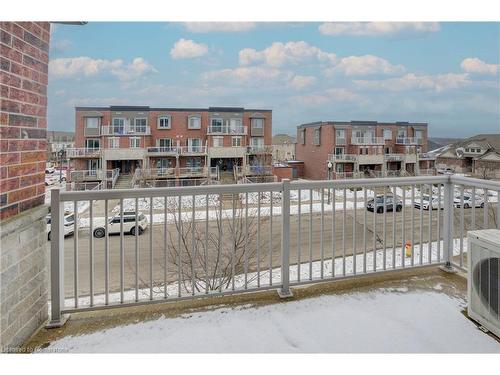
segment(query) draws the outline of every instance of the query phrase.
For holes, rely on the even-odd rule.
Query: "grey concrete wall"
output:
[[[0,234],[1,238],[0,247],[0,348],[2,352],[12,351],[30,337],[48,318],[48,309],[47,305],[48,295],[49,249],[47,245],[46,225],[45,218],[47,211],[47,206],[39,206],[1,222]]]

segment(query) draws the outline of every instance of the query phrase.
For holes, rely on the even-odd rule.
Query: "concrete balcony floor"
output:
[[[26,348],[37,348],[36,351],[85,352],[304,352],[500,352],[500,340],[481,331],[464,313],[466,305],[466,280],[462,274],[447,274],[434,267],[403,270],[293,288],[294,299],[281,300],[274,290],[261,292],[210,298],[73,314],[65,326],[59,329],[41,330],[26,344]]]

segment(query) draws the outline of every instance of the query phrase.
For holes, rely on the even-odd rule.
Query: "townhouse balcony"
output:
[[[147,153],[147,149],[143,148],[128,147],[130,148],[111,148],[103,149],[103,157],[107,160],[142,160]]]
[[[423,140],[422,138],[412,137],[397,137],[396,140],[396,144],[405,145],[421,145],[423,144]]]
[[[350,142],[354,145],[384,145],[385,143],[385,138],[383,137],[368,137],[364,136],[366,137],[352,137]]]
[[[119,175],[119,169],[106,170],[100,169],[94,170],[75,170],[70,172],[69,178],[69,182],[81,182],[88,181],[107,180],[115,182]]]
[[[354,154],[329,154],[328,157],[328,161],[335,162],[341,162],[345,163],[346,162],[355,163],[358,159],[358,155]]]
[[[159,147],[148,147],[147,150],[147,156],[151,157],[156,156],[177,156],[180,152],[179,147],[174,146],[170,147],[161,147],[157,146]]]
[[[134,180],[145,179],[159,179],[180,178],[207,177],[217,175],[217,168],[205,167],[172,167],[168,168],[155,168],[137,169],[134,175]]]
[[[405,154],[385,154],[384,156],[384,160],[387,162],[397,162],[404,161],[406,156]]]
[[[68,158],[100,158],[102,154],[102,150],[99,148],[68,148],[65,150]]]
[[[421,160],[434,160],[436,159],[436,155],[429,153],[422,153],[418,154],[418,159]]]
[[[191,156],[202,155],[206,155],[207,153],[207,146],[197,146],[191,145],[193,146],[187,146],[177,147],[178,153],[181,155]]]
[[[101,135],[106,136],[124,136],[145,135],[151,135],[151,131],[150,126],[136,126],[132,125],[116,126],[109,125],[107,126],[101,126]]]
[[[247,148],[244,146],[232,146],[228,147],[208,147],[208,155],[212,158],[244,158],[247,154]]]
[[[273,167],[268,165],[247,165],[245,166],[237,166],[233,167],[234,171],[237,176],[260,176],[265,175],[272,176],[273,174]]]
[[[207,132],[210,135],[247,135],[247,127],[245,126],[226,126],[228,125],[219,126],[209,125]]]
[[[252,145],[254,146],[247,146],[247,153],[252,154],[272,154],[272,146],[267,146],[263,145],[259,146]]]

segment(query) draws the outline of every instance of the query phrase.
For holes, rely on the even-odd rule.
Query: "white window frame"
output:
[[[101,144],[100,143],[100,139],[96,138],[88,138],[86,139],[85,140],[85,148],[88,149],[100,149]],[[99,146],[100,147],[89,147],[87,142],[89,142],[90,141],[97,142]]]
[[[199,115],[189,115],[188,118],[188,129],[191,130],[197,130],[201,129],[201,116]],[[199,120],[198,121],[198,125],[194,126],[193,126],[191,121],[195,119]]]
[[[252,129],[263,129],[264,127],[264,118],[252,118],[251,121],[251,125]]]
[[[140,137],[130,137],[129,142],[129,147],[132,148],[141,148],[140,143]],[[137,142],[137,145],[135,145],[136,143],[134,142]]]
[[[148,119],[145,117],[137,117],[139,118],[134,118],[134,122],[133,131],[137,133],[143,134],[146,133],[148,124]],[[138,121],[142,121],[141,122],[144,120],[144,125],[141,124],[137,124]],[[140,132],[136,129],[141,128]],[[143,126],[143,130],[142,128]]]
[[[251,146],[254,147],[264,147],[264,137],[251,137],[250,142],[251,140]]]
[[[240,136],[233,136],[231,141],[232,145],[232,147],[241,147],[242,145],[242,137]],[[235,144],[235,141],[239,141],[237,142],[236,143],[238,144]]]
[[[85,117],[85,128],[88,129],[98,129],[100,124],[100,120],[101,118],[96,116],[92,117],[93,116],[89,117]],[[89,126],[89,119],[96,120],[96,124],[92,124],[92,126]]]
[[[191,152],[199,152],[201,149],[202,143],[201,138],[188,138],[187,141],[188,150]],[[198,141],[196,145],[193,145],[193,141]]]
[[[125,134],[126,122],[126,118],[118,117],[114,117],[112,120],[111,126],[111,130],[110,134],[121,134],[119,135]],[[116,132],[116,129],[117,127],[122,129],[122,131],[120,132]],[[120,124],[115,124],[115,121],[118,121],[122,123]]]
[[[393,136],[393,132],[392,129],[383,129],[383,136],[384,140],[391,140]]]
[[[156,140],[157,146],[157,147],[164,148],[173,148],[173,139],[171,138],[159,138]],[[162,145],[162,141],[163,142],[170,144],[168,146]]]
[[[223,147],[224,145],[224,137],[222,136],[215,136],[213,137],[212,138],[212,147]]]
[[[157,129],[171,129],[171,116],[169,115],[162,115],[157,118]],[[163,125],[161,124],[162,120],[166,120],[167,124],[168,125],[163,124]]]
[[[108,148],[112,149],[121,147],[120,146],[120,138],[118,137],[109,137],[108,140]]]

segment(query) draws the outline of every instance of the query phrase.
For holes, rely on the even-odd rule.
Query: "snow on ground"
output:
[[[243,306],[232,308],[225,307],[207,311],[190,313],[174,318],[162,317],[155,320],[126,325],[77,336],[67,336],[55,341],[41,351],[97,352],[101,353],[116,352],[171,352],[191,353],[208,352],[215,353],[242,352],[347,352],[351,353],[362,352],[487,352],[500,353],[500,345],[492,338],[482,332],[471,322],[462,315],[461,311],[465,306],[465,300],[435,291],[413,291],[382,288],[374,291],[324,296],[257,307]]]
[[[365,253],[358,253],[355,260],[353,256],[335,257],[335,271],[332,275],[332,259],[326,256],[323,262],[319,261],[305,262],[306,254],[302,253],[300,265],[294,264],[289,267],[290,282],[299,281],[299,272],[301,281],[310,279],[317,280],[323,277],[328,278],[335,276],[352,275],[355,266],[357,274],[363,274]],[[402,247],[387,248],[385,254],[383,249],[376,250],[375,265],[373,251],[366,251],[366,270],[369,272],[375,270],[380,271],[385,269],[402,268]],[[276,267],[271,269],[262,267],[259,273],[250,271],[247,275],[247,288],[257,288],[259,280],[261,286],[274,285],[281,285],[281,267]],[[422,264],[437,263],[439,254],[442,260],[443,252],[443,242],[433,241],[431,245],[423,244],[421,253],[419,245],[415,245],[413,251],[413,261],[416,266],[420,263],[420,255],[422,255]],[[179,285],[178,281],[167,284],[167,295],[171,297],[178,297]],[[150,287],[138,289],[139,300],[150,300]],[[164,286],[154,286],[152,299],[164,298]],[[124,290],[124,302],[135,301],[135,289]],[[244,275],[235,275],[235,289],[243,289],[245,285]],[[121,293],[109,293],[109,303],[119,303],[121,297]],[[105,294],[94,295],[94,305],[101,305],[105,303]],[[90,305],[90,297],[80,297],[78,301],[81,307]],[[182,296],[191,294],[189,281],[186,287],[181,283]],[[459,239],[455,239],[454,244],[454,255],[460,255]],[[65,305],[69,309],[74,306],[74,298],[66,298]],[[412,267],[412,258],[404,256],[405,267]],[[463,245],[463,253],[467,252],[466,240]]]

